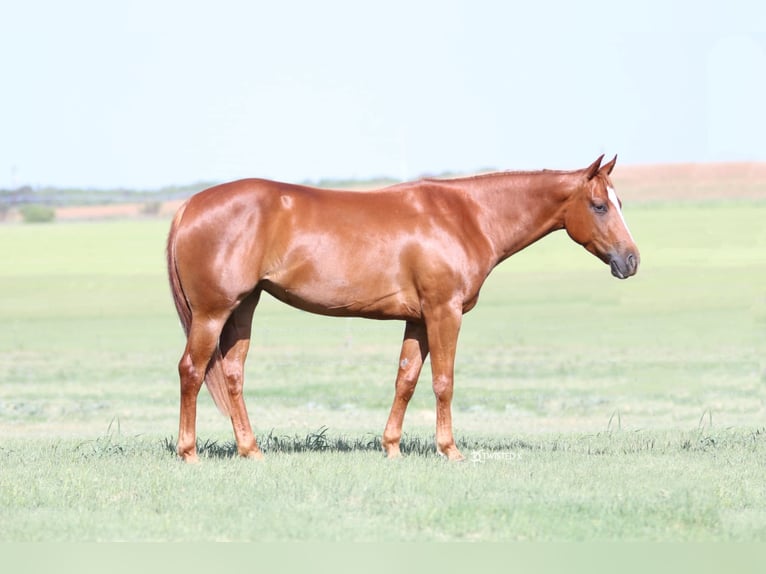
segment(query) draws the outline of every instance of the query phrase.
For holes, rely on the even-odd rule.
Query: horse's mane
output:
[[[514,170],[496,171],[484,173],[452,177],[427,177],[422,179],[422,181],[437,182],[449,182],[472,181],[500,178],[510,176],[521,176],[548,175],[561,176],[573,174],[576,170],[572,171],[562,170],[540,169],[542,170]]]

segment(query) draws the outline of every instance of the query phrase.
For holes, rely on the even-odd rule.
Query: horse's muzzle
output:
[[[640,256],[637,252],[629,251],[624,254],[619,255],[615,254],[611,256],[609,262],[612,275],[620,279],[625,279],[636,274],[640,260]]]

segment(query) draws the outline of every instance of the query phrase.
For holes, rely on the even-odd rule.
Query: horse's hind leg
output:
[[[428,341],[426,335],[426,327],[422,324],[418,324],[407,322],[399,362],[399,367],[397,375],[395,396],[383,435],[382,446],[388,458],[395,458],[401,456],[400,449],[400,442],[404,415],[409,402],[414,392],[424,360],[428,353]]]
[[[221,336],[221,350],[223,357],[223,370],[229,395],[231,408],[230,415],[239,455],[245,457],[259,459],[263,458],[252,430],[243,396],[244,372],[244,365],[249,347],[252,324],[252,317],[260,296],[260,290],[256,290],[248,296],[232,314],[226,323]]]
[[[218,344],[220,333],[226,319],[226,315],[214,316],[201,320],[196,317],[192,319],[186,347],[178,367],[179,371],[181,392],[179,430],[177,452],[180,457],[187,462],[194,462],[198,460],[196,449],[196,414],[197,398],[211,358]]]

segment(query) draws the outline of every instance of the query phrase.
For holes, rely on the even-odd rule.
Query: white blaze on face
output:
[[[617,196],[614,189],[610,185],[607,188],[608,193],[608,197],[613,206],[616,210],[631,241],[634,241],[623,215],[620,206]]]

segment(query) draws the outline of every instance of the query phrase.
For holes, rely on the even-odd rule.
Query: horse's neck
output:
[[[474,179],[471,192],[483,206],[482,214],[485,231],[494,246],[498,263],[555,230],[563,228],[564,205],[577,186],[577,181],[572,172],[542,172],[496,174]]]

